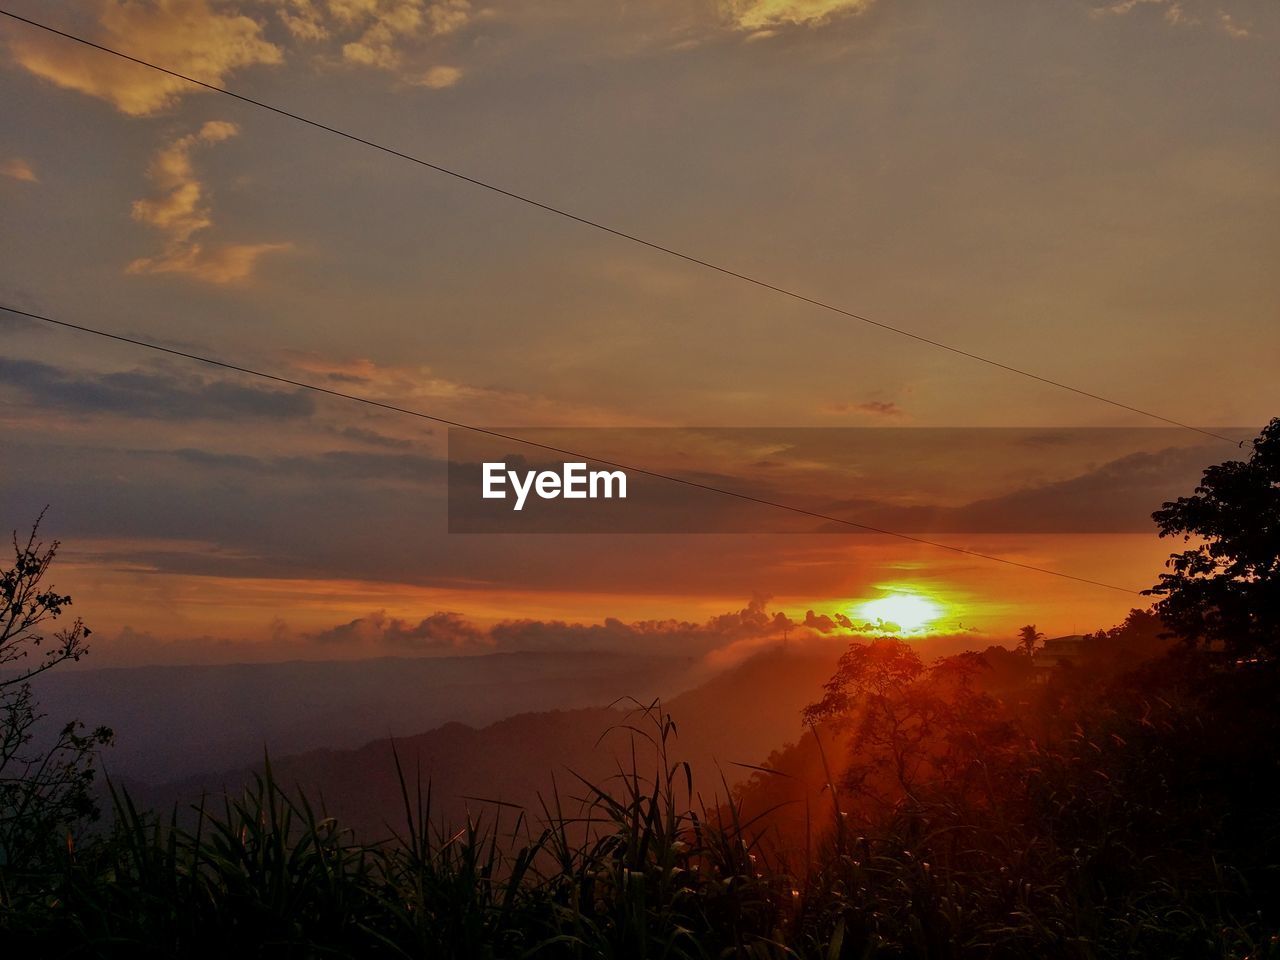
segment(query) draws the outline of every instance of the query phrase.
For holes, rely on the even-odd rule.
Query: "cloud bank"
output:
[[[484,628],[454,611],[438,611],[417,621],[390,616],[379,610],[323,630],[289,635],[300,647],[351,653],[475,654],[501,652],[604,651],[705,657],[714,654],[717,661],[749,655],[763,646],[783,641],[803,642],[829,637],[873,635],[882,632],[884,624],[855,622],[842,613],[820,614],[810,609],[802,619],[769,609],[767,597],[754,597],[745,607],[698,622],[675,619],[625,621],[610,616],[597,623],[533,619],[505,620]]]

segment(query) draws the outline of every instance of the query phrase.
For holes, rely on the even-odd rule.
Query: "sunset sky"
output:
[[[1276,414],[1280,335],[1280,5],[1267,0],[942,3],[937,0],[546,0],[102,0],[72,4],[4,0],[4,8],[649,239],[963,349],[1186,422],[1250,434]],[[0,24],[0,302],[486,427],[1025,427],[1049,440],[1012,455],[914,444],[878,452],[875,469],[829,471],[840,451],[708,447],[690,468],[730,486],[923,528],[911,508],[966,516],[926,535],[962,547],[1138,590],[1151,585],[1169,548],[1141,518],[1235,448],[1183,430],[1078,432],[1159,424],[716,274],[9,20]],[[926,595],[943,611],[930,630],[987,644],[1032,621],[1051,635],[1110,627],[1143,598],[878,536],[828,534],[448,535],[442,427],[0,315],[0,526],[24,529],[48,503],[45,533],[65,543],[54,581],[95,631],[94,663],[180,662],[617,646],[714,651],[803,631],[806,610],[864,621],[861,604],[889,593]],[[1017,520],[992,526],[986,500]]]

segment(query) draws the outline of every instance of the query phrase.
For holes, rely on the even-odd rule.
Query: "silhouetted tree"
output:
[[[13,535],[14,563],[0,574],[0,868],[10,870],[30,867],[51,851],[52,845],[75,825],[99,815],[91,793],[94,753],[111,741],[112,731],[102,726],[86,734],[81,723],[73,720],[54,730],[42,730],[31,680],[65,661],[78,661],[86,652],[90,631],[78,618],[67,628],[46,636],[41,628],[60,617],[72,599],[43,584],[58,547],[57,540],[47,546],[38,540],[38,519],[24,545]]]
[[[998,702],[976,688],[975,679],[988,667],[982,655],[972,652],[941,658],[926,666],[908,643],[892,638],[881,638],[868,643],[853,643],[842,657],[822,699],[804,709],[804,721],[809,724],[828,723],[851,734],[851,754],[841,784],[882,810],[895,806],[902,800],[919,801],[920,791],[945,782],[961,794],[969,773],[976,771],[975,758],[986,749],[1002,743],[1007,737]]]
[[[1280,420],[1273,419],[1254,442],[1254,450],[1247,461],[1232,460],[1207,468],[1193,496],[1166,503],[1153,515],[1162,536],[1181,536],[1184,542],[1199,541],[1194,547],[1172,555],[1165,565],[1172,571],[1160,575],[1160,582],[1146,593],[1161,597],[1153,609],[1175,634],[1194,646],[1219,647],[1236,656],[1280,652]]]
[[[1034,653],[1037,643],[1044,638],[1044,634],[1038,631],[1035,625],[1030,624],[1022,627],[1019,632],[1018,646],[1026,656],[1031,657]]]

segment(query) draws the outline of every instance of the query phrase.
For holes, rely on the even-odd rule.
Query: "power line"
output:
[[[170,355],[278,383],[362,404],[491,437],[611,467],[803,516],[976,558],[1133,595],[1143,595],[1138,591],[1104,582],[858,522],[793,505],[704,483],[531,440],[389,403],[262,371],[195,353],[189,352],[0,304],[0,310],[33,320]]]
[[[580,224],[775,293],[975,361],[1136,414],[1239,446],[1244,444],[1226,436],[1068,384],[854,312],[831,303],[661,244],[460,172],[212,83],[207,82],[0,8],[0,13],[13,20],[217,93],[376,150]]]

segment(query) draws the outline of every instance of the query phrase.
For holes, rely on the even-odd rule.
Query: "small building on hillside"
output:
[[[1069,635],[1047,639],[1034,653],[1032,659],[1035,680],[1040,683],[1047,682],[1054,670],[1061,666],[1074,666],[1079,662],[1087,639],[1084,635]]]

